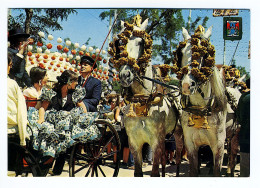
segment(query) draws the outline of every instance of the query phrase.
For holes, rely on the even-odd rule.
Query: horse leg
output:
[[[231,176],[234,177],[234,172],[236,164],[237,160],[236,162],[237,153],[239,152],[238,146],[239,148],[239,136],[238,131],[233,137],[231,141],[231,151],[230,164],[231,172]]]
[[[165,150],[165,146],[164,142],[162,142],[161,147],[161,151],[162,151],[161,155],[161,159],[162,171],[162,177],[165,177],[165,171],[166,161]]]
[[[219,177],[221,176],[221,171],[222,165],[224,154],[224,143],[220,144],[219,145],[217,148],[212,149],[213,154],[214,168],[214,176]]]
[[[183,137],[183,132],[182,128],[178,128],[180,129],[176,129],[174,133],[175,142],[176,146],[176,156],[175,160],[176,164],[176,177],[179,177],[180,165],[181,164],[182,152],[184,144]]]
[[[134,159],[135,168],[134,173],[134,177],[143,177],[142,166],[142,147],[132,147],[132,144],[129,144],[129,147]]]
[[[164,144],[165,139],[163,136],[163,138],[159,138],[155,147],[154,144],[152,148],[154,152],[153,161],[153,165],[152,170],[151,177],[160,177],[159,168],[160,162],[162,165],[162,176],[165,176],[165,166],[166,162],[165,151],[165,142]]]
[[[190,166],[189,164],[190,170],[190,177],[198,177],[198,150],[197,150],[194,148],[190,149],[192,148],[186,147],[187,149],[189,162]]]

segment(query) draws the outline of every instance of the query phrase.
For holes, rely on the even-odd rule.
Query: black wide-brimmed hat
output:
[[[8,36],[8,40],[18,38],[24,38],[26,39],[30,37],[30,35],[24,32],[23,29],[19,28],[15,28],[17,29],[13,29],[9,31]]]
[[[82,56],[81,59],[81,64],[85,63],[90,65],[91,67],[92,65],[93,69],[97,68],[97,64],[93,65],[95,64],[94,63],[94,60],[89,56]],[[95,66],[93,67],[93,66],[94,65]]]

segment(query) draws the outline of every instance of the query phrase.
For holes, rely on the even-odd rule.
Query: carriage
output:
[[[110,176],[115,177],[118,175],[120,162],[118,153],[120,152],[121,146],[118,134],[116,130],[112,124],[108,121],[104,119],[97,119],[92,123],[95,124],[101,133],[98,139],[90,140],[85,142],[77,141],[69,148],[67,148],[65,155],[69,165],[69,176],[72,177],[105,177]],[[41,177],[47,176],[49,170],[52,166],[55,158],[48,156],[43,156],[41,151],[34,150],[32,145],[33,141],[33,137],[31,135],[30,140],[27,140],[26,147],[20,146],[13,138],[12,140],[12,135],[8,135],[9,142],[8,143],[8,171],[14,171],[16,176],[28,176],[29,173],[32,173],[32,176]],[[108,150],[108,144],[115,146]],[[28,126],[29,130],[32,132],[29,124]],[[82,148],[84,148],[84,152],[82,152]]]

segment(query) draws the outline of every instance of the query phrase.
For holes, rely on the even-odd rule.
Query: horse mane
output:
[[[215,101],[218,106],[219,107],[224,110],[226,107],[226,96],[225,92],[226,90],[225,86],[225,82],[221,72],[223,71],[221,70],[220,72],[217,67],[214,67],[213,70],[212,76],[210,80],[211,85],[212,89],[212,92],[214,96],[216,101]]]

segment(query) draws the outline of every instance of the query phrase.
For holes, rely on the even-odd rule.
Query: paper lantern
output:
[[[69,50],[66,46],[63,50],[63,52],[68,53],[69,51]]]
[[[68,58],[72,59],[74,57],[72,56],[74,55],[70,54],[69,53]]]
[[[68,58],[66,58],[66,62],[69,62],[71,60]]]
[[[33,61],[30,62],[32,66],[33,65],[36,63]]]
[[[43,57],[41,56],[38,58],[41,62],[43,59]]]
[[[35,56],[35,58],[39,58],[40,56],[41,55],[37,53]]]
[[[60,50],[62,50],[63,46],[61,45],[57,45],[57,49]]]
[[[75,55],[76,54],[76,50],[71,50],[71,54]]]
[[[58,43],[61,43],[62,41],[63,40],[59,37],[57,40]]]
[[[106,51],[104,50],[102,50],[102,54],[106,54]]]
[[[30,50],[27,54],[28,56],[32,56],[32,52]]]
[[[29,57],[29,61],[32,61],[34,59],[31,57]]]
[[[38,35],[43,38],[44,38],[45,35],[44,32],[40,31],[39,33],[38,31]]]
[[[50,58],[53,60],[57,59],[56,58],[54,55]]]
[[[95,53],[99,53],[100,51],[100,49],[96,49],[95,52]]]
[[[37,53],[42,53],[42,48],[37,48]]]
[[[98,61],[101,61],[102,59],[102,57],[100,55],[98,58]]]
[[[59,55],[58,51],[57,53],[56,51],[54,54],[55,57],[58,57]]]
[[[103,59],[103,63],[106,64],[107,62],[107,60],[105,59]]]
[[[70,46],[71,45],[71,41],[68,40],[65,42],[67,46]]]
[[[45,64],[49,61],[45,59],[43,61]]]
[[[65,64],[64,69],[66,70],[68,68]]]
[[[89,47],[89,51],[92,52],[93,51],[93,47]]]
[[[58,63],[58,64],[55,65],[58,67],[62,66]]]
[[[53,68],[50,66],[47,68],[50,70]]]
[[[62,53],[62,57],[65,58],[67,58],[67,54],[66,53]]]
[[[59,60],[62,61],[63,61],[63,57],[59,57]]]
[[[50,54],[50,50],[46,49],[44,53],[46,54]]]
[[[79,43],[75,43],[74,46],[75,48],[79,48]]]
[[[76,60],[80,60],[80,56],[76,56]]]
[[[83,51],[87,50],[86,49],[86,46],[84,45],[82,45],[80,49]]]
[[[76,64],[76,60],[72,60],[71,63],[72,64]]]
[[[48,35],[48,40],[53,40],[54,37],[52,35]]]
[[[45,46],[49,49],[53,48],[52,47],[52,44],[50,43],[49,43]]]
[[[34,46],[28,45],[27,47],[28,51],[32,51],[33,47]]]
[[[81,56],[85,54],[84,53],[83,51],[79,51],[79,55]]]
[[[46,53],[43,57],[44,59],[48,59],[48,55]]]
[[[90,53],[86,52],[85,54],[86,56],[90,56]]]
[[[96,57],[96,55],[94,54],[92,54],[92,58],[95,59]]]

